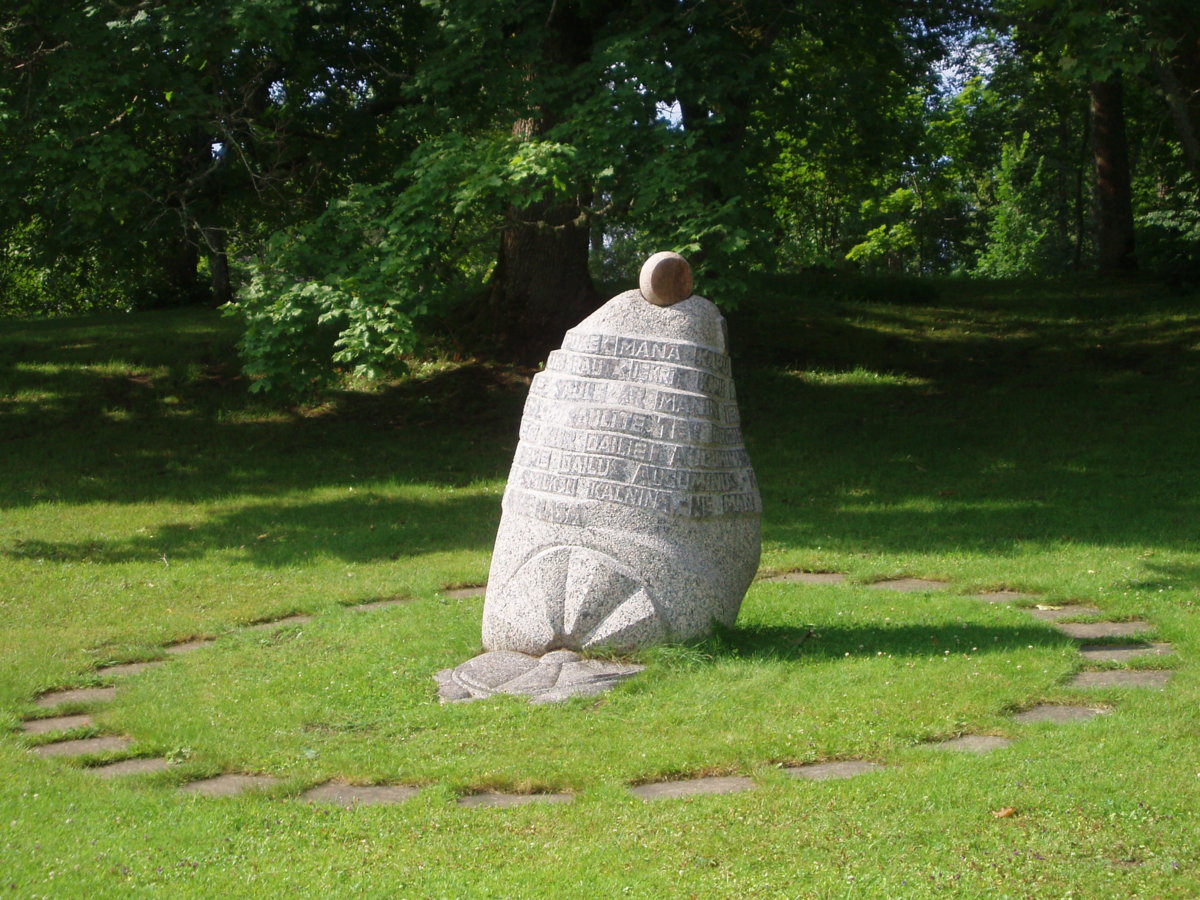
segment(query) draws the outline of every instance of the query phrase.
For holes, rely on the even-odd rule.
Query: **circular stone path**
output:
[[[162,772],[171,764],[164,758],[135,757],[104,761],[107,757],[136,748],[134,739],[118,735],[77,736],[95,727],[87,712],[25,719],[20,730],[35,741],[29,749],[41,757],[75,757],[99,763],[87,769],[103,779]],[[1100,608],[1081,604],[1056,606],[1032,604],[1025,611],[1078,641],[1129,638],[1154,630],[1148,622],[1074,622],[1061,620],[1102,617]],[[400,803],[415,797],[420,788],[404,784],[354,785],[333,781],[311,787],[295,798],[305,802],[346,807]],[[757,786],[748,776],[708,776],[633,785],[628,789],[633,796],[646,800],[744,792]],[[1106,669],[1080,671],[1068,685],[1073,688],[1114,687],[1163,688],[1173,673],[1161,669]],[[284,781],[266,774],[228,773],[180,785],[179,792],[207,797],[226,797],[274,788]],[[1122,663],[1142,657],[1173,654],[1171,644],[1161,642],[1081,644],[1080,657],[1086,663]],[[816,781],[846,778],[885,770],[880,764],[863,760],[833,760],[783,768],[790,777]],[[1108,714],[1109,710],[1080,705],[1037,704],[1012,716],[1012,721],[1022,725],[1042,723],[1065,724]],[[481,791],[462,795],[457,802],[461,807],[511,807],[534,803],[570,803],[574,796],[563,793],[508,793]],[[114,686],[52,690],[34,697],[35,705],[52,711],[65,706],[89,706],[111,702],[119,689]],[[1012,739],[993,735],[965,734],[925,745],[934,749],[980,754],[1011,745]],[[870,583],[868,587],[905,593],[948,591],[948,582],[918,578],[900,578]],[[791,572],[770,576],[764,581],[821,585],[845,584],[846,575],[832,572]],[[158,660],[117,663],[95,669],[95,674],[105,678],[131,678],[165,661]],[[985,603],[1027,604],[1038,599],[1034,594],[1002,589],[970,596]],[[312,615],[296,614],[243,626],[253,631],[309,623]],[[162,652],[171,656],[191,653],[212,645],[216,638],[200,638],[164,646]],[[471,677],[451,679],[458,670],[446,670],[438,676],[444,685],[452,683],[465,695],[475,693]],[[482,596],[484,586],[448,587],[438,593],[451,599]],[[353,607],[366,612],[408,602],[408,598],[385,598]],[[560,699],[548,689],[562,676],[556,672],[553,684],[547,675],[540,699]],[[502,692],[507,684],[482,684],[477,695]],[[560,667],[596,664],[572,654]],[[634,667],[623,667],[619,677],[628,677]]]

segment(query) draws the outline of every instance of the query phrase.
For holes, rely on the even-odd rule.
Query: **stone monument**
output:
[[[710,632],[713,622],[732,625],[759,562],[761,505],[755,477],[742,440],[723,317],[712,302],[693,293],[690,267],[678,253],[652,255],[641,270],[640,289],[618,295],[570,331],[531,384],[495,544],[483,614],[484,656],[439,674],[447,700],[509,689],[485,660],[501,651],[510,662],[518,653],[540,658],[555,651],[630,650],[660,642],[700,637]],[[532,661],[507,681],[546,683],[549,671],[536,675]],[[476,676],[487,671],[486,685]]]

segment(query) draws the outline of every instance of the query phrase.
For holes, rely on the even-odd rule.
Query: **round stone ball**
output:
[[[672,305],[688,298],[692,295],[693,279],[691,267],[684,257],[677,253],[665,251],[654,254],[648,258],[640,270],[639,283],[640,292],[646,300],[652,304],[663,307]]]

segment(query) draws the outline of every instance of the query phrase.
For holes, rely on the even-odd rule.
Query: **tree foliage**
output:
[[[222,303],[244,323],[243,353],[260,389],[304,391],[345,372],[368,377],[399,369],[435,317],[483,349],[536,360],[600,296],[591,279],[628,280],[645,254],[670,247],[690,255],[704,291],[726,305],[747,301],[752,270],[819,268],[916,274],[1053,275],[1095,265],[1107,208],[1097,201],[1096,134],[1088,104],[1098,84],[1119,84],[1128,150],[1129,239],[1141,263],[1182,271],[1199,264],[1200,26],[1188,0],[1001,0],[948,4],[917,0],[880,0],[836,5],[807,0],[391,0],[218,0],[200,5],[161,0],[28,0],[0,13],[0,142],[8,167],[0,199],[0,310],[26,313],[197,301]]]

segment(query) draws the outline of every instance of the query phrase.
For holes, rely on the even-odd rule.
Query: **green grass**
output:
[[[15,896],[330,896],[1191,897],[1200,894],[1200,538],[1200,298],[1171,296],[1152,284],[885,283],[783,278],[763,281],[762,300],[730,317],[745,431],[764,497],[764,571],[845,571],[843,586],[755,582],[737,626],[699,644],[646,651],[647,672],[601,699],[540,707],[509,699],[440,707],[431,675],[478,650],[481,601],[446,599],[441,589],[484,580],[527,379],[521,372],[444,361],[374,392],[343,392],[321,406],[281,410],[253,400],[237,373],[228,324],[203,311],[0,324],[0,852],[0,890]],[[215,642],[127,680],[115,703],[92,707],[97,726],[75,734],[129,733],[135,755],[167,755],[175,764],[163,773],[104,783],[72,761],[36,758],[17,728],[42,690],[102,683],[99,665],[163,657],[163,645],[200,636]],[[1015,607],[984,604],[965,595],[1002,587],[1099,605],[1106,618],[1146,618],[1177,653],[1134,664],[1175,670],[1167,690],[1073,690],[1065,683],[1082,665],[1072,641]],[[329,778],[426,786],[402,806],[344,811],[294,803],[297,792]],[[692,774],[747,774],[759,785],[747,794],[645,803],[626,794],[630,784]],[[270,773],[285,780],[264,796],[214,800],[177,794],[175,784],[221,771]],[[491,789],[573,792],[573,805],[499,810],[457,808],[457,795]],[[838,783],[795,782],[780,766],[847,757],[882,762],[887,770]],[[1110,707],[1112,714],[1069,726],[1016,724],[1010,714],[1044,701]],[[1005,735],[1015,743],[983,757],[953,755],[924,745],[962,732]],[[866,584],[903,574],[950,581],[946,590],[897,596]],[[239,626],[296,612],[312,613],[309,623],[251,632]],[[371,612],[348,607],[388,597],[405,602]]]

